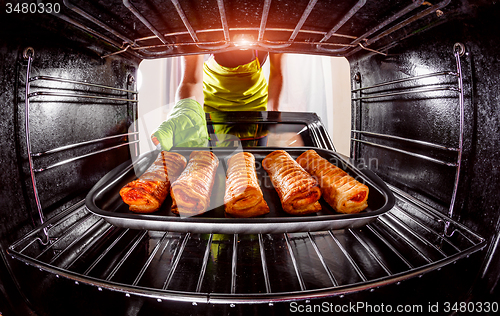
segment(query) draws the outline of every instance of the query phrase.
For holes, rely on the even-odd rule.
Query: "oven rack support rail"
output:
[[[118,54],[129,53],[141,59],[166,57],[180,55],[179,47],[195,47],[200,54],[233,49],[238,45],[231,36],[232,33],[253,32],[258,34],[252,47],[270,51],[283,52],[292,47],[306,53],[326,54],[338,56],[349,56],[363,50],[385,55],[385,51],[394,45],[397,40],[388,45],[378,48],[368,47],[417,21],[434,14],[439,17],[443,8],[450,4],[451,0],[444,0],[435,4],[422,0],[414,0],[405,7],[375,25],[362,34],[343,34],[337,32],[357,14],[362,15],[360,12],[367,2],[366,0],[357,0],[349,10],[328,30],[307,29],[303,27],[311,13],[315,8],[318,0],[309,0],[300,17],[297,21],[290,21],[294,27],[268,27],[269,16],[272,0],[264,0],[259,23],[255,25],[243,27],[239,26],[231,26],[228,22],[228,16],[226,9],[228,0],[217,0],[217,6],[214,10],[218,11],[221,27],[217,28],[195,29],[190,18],[185,12],[180,1],[176,0],[170,1],[186,30],[164,33],[141,12],[139,8],[128,0],[123,0],[123,6],[130,11],[137,20],[151,32],[137,38],[131,38],[118,31],[118,27],[110,25],[68,0],[63,0],[64,6],[79,18],[77,20],[59,11],[55,16],[104,41],[114,47],[116,51],[103,55],[103,58]],[[199,34],[219,34],[223,34],[224,39],[218,40],[200,40]],[[296,37],[301,33],[315,36],[322,39],[314,40],[301,40]],[[280,33],[279,39],[270,40],[265,38],[266,32]],[[178,40],[178,36],[187,36],[188,40]],[[347,40],[351,42],[342,42],[331,38]]]
[[[483,249],[487,243],[484,239],[464,226],[397,188],[391,187],[398,199],[395,208],[375,221],[359,229],[281,234],[241,235],[198,234],[137,230],[115,227],[86,209],[83,201],[54,217],[10,246],[7,252],[13,257],[30,265],[68,279],[77,285],[86,284],[96,287],[99,292],[104,289],[121,292],[127,297],[138,296],[164,301],[182,301],[196,304],[266,304],[301,299],[316,299],[374,289],[384,285],[402,282],[453,263]],[[50,244],[41,245],[38,241],[44,230],[48,230],[53,238]],[[443,233],[446,224],[449,228],[448,233]]]
[[[391,135],[362,130],[355,127],[351,131],[352,135],[351,140],[353,144],[353,159],[356,159],[357,151],[356,143],[364,144],[398,152],[445,166],[455,168],[455,177],[451,199],[448,211],[448,217],[453,217],[455,209],[455,205],[460,177],[463,149],[465,107],[462,70],[460,57],[465,54],[465,46],[461,43],[456,43],[453,48],[453,54],[455,58],[457,71],[443,71],[405,78],[381,83],[365,87],[350,90],[355,95],[350,99],[354,102],[359,102],[360,106],[363,106],[362,101],[369,99],[379,99],[410,94],[420,94],[441,91],[449,91],[458,93],[459,130],[458,137],[458,147],[449,146]],[[456,160],[452,162],[447,161],[385,145],[380,144],[361,139],[361,135],[370,136],[374,136],[386,139],[406,142],[428,147],[456,153]],[[423,79],[438,77],[452,77],[457,79],[456,86],[444,85],[420,88],[410,87],[400,91],[386,91],[388,92],[361,95],[362,92],[377,88],[396,85],[401,83],[410,82],[417,82]]]
[[[32,63],[35,55],[35,50],[31,47],[27,47],[23,53],[23,57],[27,61],[24,102],[25,108],[25,137],[30,176],[36,207],[41,224],[45,223],[45,217],[39,196],[37,187],[36,174],[81,159],[97,154],[133,144],[139,143],[138,137],[139,133],[135,123],[132,132],[113,135],[66,145],[39,152],[33,152],[31,148],[30,105],[30,100],[37,98],[37,102],[44,102],[44,100],[36,97],[56,97],[76,99],[101,100],[106,100],[114,102],[126,102],[137,103],[137,91],[122,89],[94,83],[73,80],[65,78],[46,76],[31,76]],[[49,155],[82,146],[94,144],[113,139],[128,139],[130,140],[117,145],[112,146],[81,155],[73,157],[42,167],[35,167],[34,158]],[[101,92],[91,91],[84,93],[65,92],[53,87],[43,88],[32,91],[31,84],[35,82],[44,82],[69,84],[97,89]],[[49,243],[49,238],[48,231],[45,228],[43,243]],[[122,94],[125,96],[112,94],[113,92]],[[139,151],[136,146],[136,153]]]

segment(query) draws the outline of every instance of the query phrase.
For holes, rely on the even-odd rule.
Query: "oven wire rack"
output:
[[[136,124],[133,124],[131,132],[118,134],[61,146],[38,152],[33,152],[32,149],[30,115],[30,100],[36,100],[38,105],[42,102],[48,102],[47,98],[72,99],[74,100],[83,99],[95,101],[103,100],[113,102],[124,102],[134,104],[138,102],[137,96],[138,92],[134,90],[124,89],[83,81],[79,81],[66,78],[40,75],[36,76],[32,76],[31,72],[33,59],[35,55],[35,51],[32,47],[28,47],[23,51],[23,56],[27,63],[25,80],[24,107],[24,120],[25,136],[29,173],[31,181],[36,208],[41,225],[46,221],[45,217],[39,196],[37,185],[36,174],[77,160],[132,144],[136,144],[136,155],[138,152],[137,143],[139,142],[138,137],[139,132]],[[115,140],[120,141],[121,138],[129,140],[116,145],[107,147],[87,153],[82,155],[76,156],[41,167],[35,167],[34,160],[39,157],[45,156],[72,149],[77,147],[104,142],[110,140]],[[78,87],[86,87],[92,90],[78,93],[74,91],[69,92],[49,85],[43,88],[37,87],[33,89],[32,84],[39,82],[69,84]],[[48,231],[44,229],[44,236],[41,242],[48,243],[50,238]]]
[[[456,71],[443,71],[414,76],[353,89],[351,91],[353,95],[351,99],[353,103],[358,102],[358,107],[363,107],[363,101],[370,99],[383,99],[411,94],[418,95],[435,92],[444,91],[450,91],[453,93],[458,93],[458,115],[459,119],[458,146],[456,147],[419,140],[407,138],[365,130],[360,127],[356,127],[357,121],[351,132],[352,134],[351,141],[353,145],[352,154],[354,160],[358,156],[359,144],[363,144],[401,153],[438,164],[447,167],[455,168],[455,177],[452,194],[448,210],[448,216],[451,217],[456,213],[456,201],[460,177],[464,144],[465,104],[462,70],[460,57],[464,55],[465,51],[465,46],[461,43],[456,43],[453,48],[453,54],[456,64]],[[416,153],[399,148],[395,146],[388,146],[372,141],[365,140],[362,136],[367,137],[375,137],[393,141],[410,143],[426,147],[430,149],[438,149],[456,154],[456,160],[452,162],[435,158],[429,155]],[[447,77],[456,78],[456,84],[444,84],[428,87],[419,87],[417,82],[430,78],[438,78],[440,77]],[[374,89],[391,86],[393,87],[406,82],[413,82],[414,86],[407,87],[403,89],[394,90],[390,90],[378,93],[370,92]],[[359,111],[355,105],[356,111]]]
[[[401,282],[452,263],[484,248],[487,242],[466,227],[395,187],[391,187],[397,198],[396,207],[373,222],[361,228],[330,231],[278,234],[240,235],[200,234],[137,230],[115,227],[87,210],[83,201],[53,218],[10,246],[8,251],[11,256],[40,269],[71,280],[78,284],[91,284],[100,291],[104,289],[122,292],[128,297],[135,295],[162,300],[186,301],[191,303],[236,304],[274,303],[279,301],[320,298],[376,288],[388,284]],[[38,241],[46,228],[53,241],[49,244],[42,244]],[[450,228],[445,232],[446,225]]]
[[[319,10],[318,0],[309,0],[299,17],[290,21],[291,25],[284,27],[269,27],[270,10],[274,2],[270,0],[263,0],[261,11],[255,12],[260,18],[250,26],[233,25],[228,18],[228,7],[233,6],[229,0],[217,0],[213,7],[203,7],[202,9],[218,16],[220,21],[220,27],[205,28],[195,27],[195,18],[186,13],[186,5],[177,0],[171,0],[171,10],[177,14],[169,18],[181,21],[185,29],[179,30],[162,31],[145,13],[143,8],[127,0],[123,0],[115,9],[120,10],[124,8],[132,14],[131,19],[144,26],[147,33],[142,33],[137,37],[133,38],[123,33],[124,25],[115,25],[103,20],[70,0],[63,0],[66,13],[61,11],[53,14],[68,23],[104,41],[113,47],[115,51],[102,56],[103,58],[118,54],[128,53],[142,59],[151,58],[158,58],[179,55],[181,48],[193,48],[202,53],[221,51],[239,45],[231,35],[238,33],[251,32],[257,34],[253,47],[271,51],[279,51],[291,48],[310,53],[349,56],[363,50],[385,55],[387,51],[394,43],[375,48],[374,44],[395,34],[399,30],[404,29],[416,22],[434,14],[438,18],[443,14],[441,10],[450,4],[451,0],[444,0],[434,4],[421,0],[415,0],[373,25],[362,34],[347,34],[339,33],[343,26],[353,23],[353,17],[367,13],[362,9],[368,4],[366,0],[353,1],[352,6],[340,17],[336,20],[331,28],[320,31],[306,26],[313,10]],[[265,36],[270,33],[279,34],[278,38],[269,39]],[[305,40],[300,38],[301,33],[315,38]],[[211,35],[208,39],[202,39],[200,35]],[[237,12],[234,14],[244,14],[244,12]]]

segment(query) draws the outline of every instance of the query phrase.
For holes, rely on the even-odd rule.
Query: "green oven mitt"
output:
[[[193,99],[182,99],[176,103],[168,117],[156,130],[151,137],[156,146],[160,144],[163,150],[169,150],[173,147],[196,147],[205,146],[209,138],[206,120],[205,113],[201,105]]]

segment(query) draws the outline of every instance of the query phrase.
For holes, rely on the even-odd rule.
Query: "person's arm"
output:
[[[184,70],[182,79],[176,93],[176,102],[183,99],[190,98],[196,100],[200,105],[204,105],[203,84],[203,69],[204,55],[191,55],[182,57],[183,67]]]
[[[168,117],[154,132],[151,136],[152,143],[157,147],[160,143],[163,150],[169,150],[174,146],[182,146],[187,147],[198,146],[208,139],[208,135],[206,125],[205,113],[203,109],[204,98],[203,91],[203,67],[204,55],[182,56],[183,68],[183,76],[180,84],[177,90],[175,104]]]
[[[268,105],[267,103],[268,110],[274,111],[278,111],[279,107],[279,101],[281,93],[283,83],[282,64],[284,58],[284,54],[269,53],[270,69],[269,81],[268,94]]]

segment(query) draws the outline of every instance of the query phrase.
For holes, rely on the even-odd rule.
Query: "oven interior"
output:
[[[404,302],[415,306],[444,301],[474,301],[498,298],[498,202],[495,198],[498,185],[498,102],[499,67],[493,61],[499,48],[495,14],[500,13],[499,6],[480,1],[328,1],[231,1],[227,0],[165,1],[98,1],[65,0],[53,7],[54,14],[12,14],[3,16],[1,55],[3,59],[1,95],[2,107],[3,175],[1,241],[2,259],[0,312],[6,315],[37,313],[43,315],[74,313],[145,315],[168,309],[175,314],[288,313],[291,301],[309,305],[318,302]],[[385,181],[397,199],[393,209],[362,228],[277,234],[211,234],[150,231],[115,227],[86,209],[84,201],[87,192],[113,168],[139,155],[138,139],[136,72],[140,60],[239,49],[232,36],[244,33],[252,39],[256,48],[275,52],[343,56],[350,61],[352,86],[351,163],[367,167]],[[266,112],[243,117],[233,113],[209,119],[209,124],[257,124],[273,131],[274,135],[293,132],[307,146],[336,150],[320,120],[315,114]],[[46,5],[44,1],[33,1],[39,7]]]

